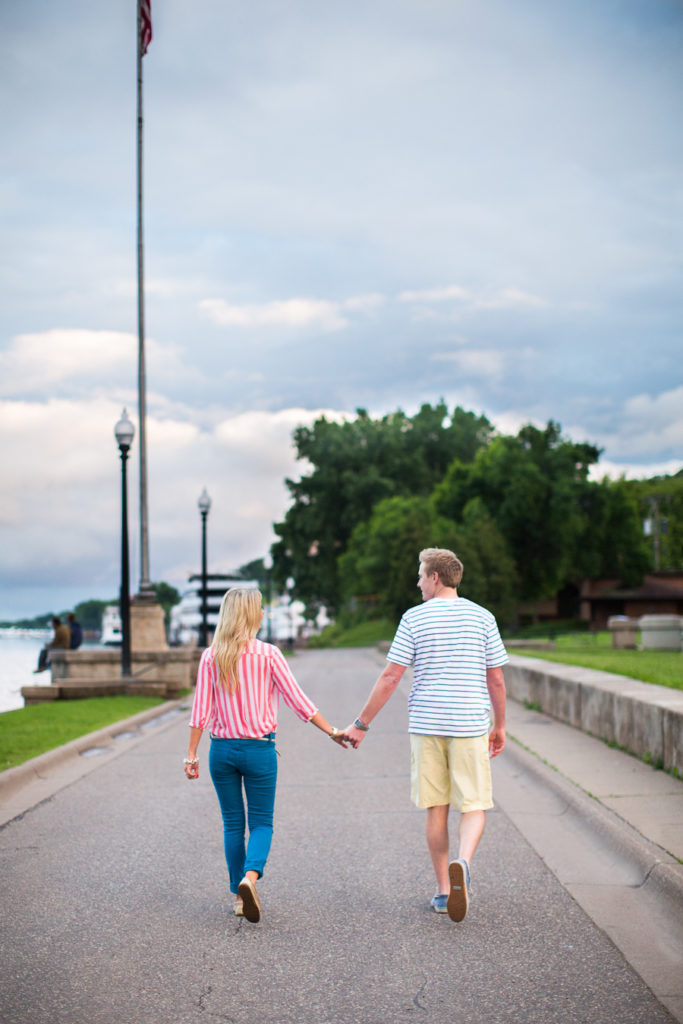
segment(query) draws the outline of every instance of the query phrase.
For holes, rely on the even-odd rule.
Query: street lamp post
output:
[[[135,429],[124,408],[121,418],[115,426],[115,436],[120,450],[122,479],[121,490],[121,569],[120,610],[122,642],[121,647],[121,673],[124,678],[131,675],[130,599],[129,564],[127,490],[127,474],[126,463],[135,432]]]
[[[273,563],[272,558],[269,553],[264,560],[264,565],[266,573],[266,606],[267,610],[266,615],[266,638],[268,643],[272,643],[272,573]]]
[[[201,620],[199,641],[200,647],[206,648],[208,640],[208,616],[207,593],[207,519],[211,504],[211,500],[205,487],[198,501],[202,524],[202,582],[201,605]]]

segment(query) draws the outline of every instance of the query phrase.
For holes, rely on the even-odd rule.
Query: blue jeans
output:
[[[209,755],[209,770],[219,801],[224,827],[224,846],[229,875],[231,892],[235,894],[246,871],[255,870],[260,877],[263,873],[272,842],[274,805],[277,776],[277,761],[274,734],[268,739],[225,739],[212,737]],[[248,842],[245,849],[245,812],[243,796],[243,785],[247,800]]]

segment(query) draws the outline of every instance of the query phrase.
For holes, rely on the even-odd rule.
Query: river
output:
[[[18,630],[0,628],[0,713],[24,707],[24,701],[21,692],[21,686],[40,684],[49,684],[51,677],[49,670],[36,676],[33,672],[37,665],[40,650],[53,635],[53,630]],[[85,643],[82,648],[99,646]]]

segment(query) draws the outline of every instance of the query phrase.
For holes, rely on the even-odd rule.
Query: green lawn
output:
[[[161,698],[141,696],[112,696],[70,701],[57,701],[10,711],[0,714],[0,770],[4,770],[94,731],[127,718],[164,702]]]
[[[517,653],[550,661],[581,666],[622,675],[645,682],[657,684],[677,689],[683,689],[683,653],[668,651],[612,649],[610,632],[564,634],[555,638],[556,647],[554,651],[536,651],[524,648]],[[511,647],[511,653],[515,653],[515,648]]]
[[[336,623],[329,625],[318,635],[309,639],[308,646],[312,648],[328,648],[373,646],[381,641],[393,639],[396,628],[395,624],[388,620],[368,620],[346,628]]]

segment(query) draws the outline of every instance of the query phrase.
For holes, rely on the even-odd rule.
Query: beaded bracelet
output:
[[[191,759],[185,758],[184,759],[184,765],[194,765],[198,764],[198,758]]]

